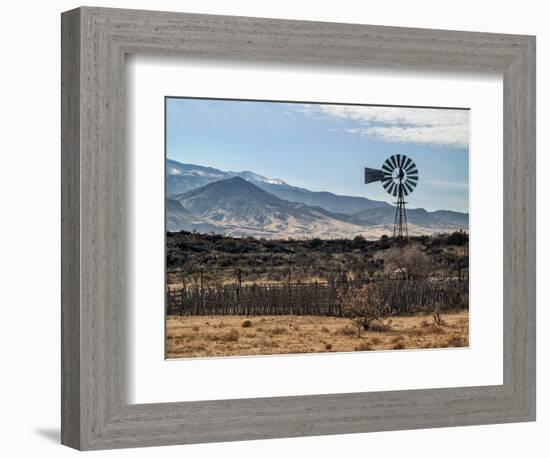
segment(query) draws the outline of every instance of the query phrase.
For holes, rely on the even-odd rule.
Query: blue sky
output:
[[[410,208],[422,207],[429,210],[446,209],[467,212],[469,208],[468,186],[469,178],[469,111],[463,110],[289,103],[168,98],[166,102],[167,138],[167,157],[183,163],[190,163],[234,171],[249,170],[266,176],[279,178],[290,184],[316,191],[329,191],[337,194],[361,196],[378,200],[393,201],[379,183],[363,184],[363,167],[380,168],[385,159],[393,154],[404,154],[413,159],[419,170],[419,183],[414,192],[407,198]]]

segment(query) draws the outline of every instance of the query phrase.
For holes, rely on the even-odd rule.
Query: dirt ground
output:
[[[166,357],[170,359],[179,358],[310,353],[415,349],[430,348],[469,347],[469,315],[467,311],[442,315],[444,323],[437,326],[430,315],[421,315],[409,317],[396,317],[386,320],[385,327],[379,326],[375,330],[365,331],[358,337],[356,328],[349,319],[328,317],[296,316],[188,316],[184,317],[172,316],[167,317]]]

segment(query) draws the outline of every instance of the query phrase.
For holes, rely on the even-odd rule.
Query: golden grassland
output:
[[[351,320],[343,318],[304,316],[253,316],[249,317],[237,316],[168,316],[166,326],[166,358],[177,358],[288,354],[330,352],[341,352],[461,347],[469,347],[469,316],[467,311],[441,315],[444,321],[443,325],[436,325],[430,315],[420,315],[404,317],[393,317],[385,321],[386,327],[378,326],[372,330],[363,331],[360,338]]]

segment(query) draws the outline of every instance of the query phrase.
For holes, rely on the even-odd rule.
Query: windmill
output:
[[[418,182],[418,171],[412,159],[402,154],[397,154],[389,157],[382,165],[381,170],[369,168],[365,168],[365,184],[367,184],[380,181],[385,190],[392,196],[397,197],[395,218],[394,223],[393,238],[399,238],[408,237],[407,221],[405,203],[404,197],[412,193]]]

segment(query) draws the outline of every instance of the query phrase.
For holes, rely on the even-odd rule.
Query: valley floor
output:
[[[393,317],[386,321],[387,326],[376,331],[363,331],[361,337],[357,336],[356,328],[349,319],[328,317],[294,316],[168,316],[166,326],[166,355],[167,359],[180,358],[288,354],[328,352],[343,352],[457,347],[469,347],[469,315],[467,311],[441,315],[445,323],[439,326],[435,325],[430,315],[421,315],[405,317]]]

